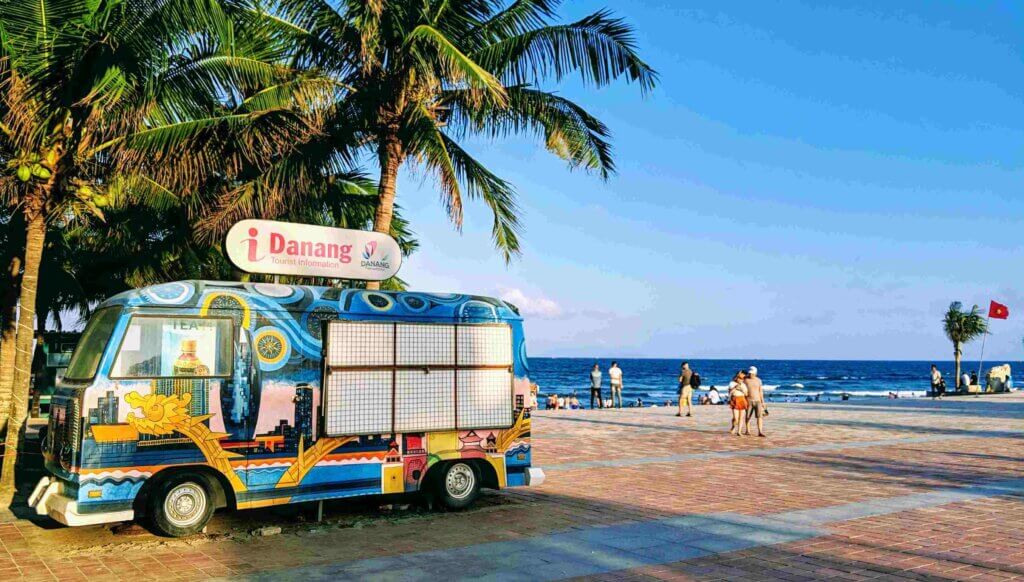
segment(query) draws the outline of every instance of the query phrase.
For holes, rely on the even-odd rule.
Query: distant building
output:
[[[88,420],[90,425],[107,424],[113,424],[118,422],[118,408],[119,400],[114,391],[107,391],[105,396],[98,397],[97,407],[88,409]]]
[[[313,389],[307,384],[303,383],[298,385],[295,390],[294,405],[294,427],[297,439],[301,436],[307,446],[313,440]]]
[[[182,379],[162,378],[156,380],[156,393],[167,396],[177,395],[179,397],[186,393],[190,394],[189,415],[193,417],[208,414],[209,380],[205,379]]]

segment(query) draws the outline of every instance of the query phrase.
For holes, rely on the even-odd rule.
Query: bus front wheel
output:
[[[463,509],[472,505],[479,495],[481,487],[481,481],[479,473],[473,465],[463,462],[454,462],[448,464],[441,473],[437,488],[441,504],[447,508],[455,510]]]
[[[211,494],[203,479],[196,475],[184,473],[169,477],[159,484],[150,499],[149,513],[153,527],[158,533],[172,537],[179,537],[191,535],[200,532],[211,518],[214,511]]]

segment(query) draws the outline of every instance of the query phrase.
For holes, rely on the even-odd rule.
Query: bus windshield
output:
[[[109,307],[97,311],[90,320],[71,358],[64,379],[78,381],[88,381],[94,378],[104,350],[112,334],[122,310],[122,307]]]

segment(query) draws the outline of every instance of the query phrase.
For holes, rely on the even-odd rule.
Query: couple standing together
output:
[[[751,366],[746,372],[740,370],[734,377],[729,386],[730,406],[732,413],[732,423],[729,432],[738,436],[750,434],[750,420],[755,417],[759,437],[765,437],[763,426],[763,417],[768,415],[768,411],[764,401],[763,386],[755,366]]]
[[[612,406],[622,409],[622,371],[619,367],[616,361],[613,361],[608,372],[610,383],[612,402]],[[595,363],[590,374],[591,380],[590,409],[594,409],[594,401],[596,396],[600,408],[604,408],[604,402],[601,392],[602,374],[600,370],[599,365]]]

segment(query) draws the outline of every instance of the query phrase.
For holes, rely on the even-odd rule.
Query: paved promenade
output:
[[[379,508],[379,502],[343,502],[330,505],[324,522],[312,523],[308,507],[218,514],[205,535],[186,540],[165,540],[136,530],[114,531],[108,527],[68,529],[40,520],[0,526],[0,579],[197,579],[316,580],[360,578],[391,580],[466,578],[545,580],[573,578],[715,580],[993,580],[1024,579],[1024,396],[1010,395],[977,398],[773,405],[767,423],[768,439],[726,435],[728,411],[723,407],[698,407],[693,418],[675,418],[673,409],[538,412],[534,420],[535,463],[547,470],[548,481],[540,488],[487,492],[474,510],[458,513],[436,513],[413,507]],[[283,526],[279,535],[259,536],[250,532],[265,525]]]

